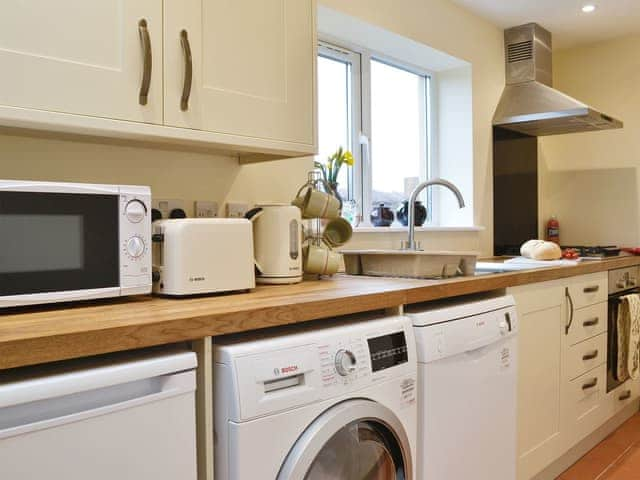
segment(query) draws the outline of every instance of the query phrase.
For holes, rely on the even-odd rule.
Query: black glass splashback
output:
[[[494,255],[518,255],[521,244],[528,240],[538,238],[538,159],[537,138],[499,128],[494,126],[494,148],[493,169],[494,191]]]

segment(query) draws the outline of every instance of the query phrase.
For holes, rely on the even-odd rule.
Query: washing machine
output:
[[[415,480],[415,461],[417,434],[417,358],[412,324],[408,318],[397,316],[333,323],[328,327],[281,331],[273,335],[216,340],[214,348],[215,448],[215,480]]]

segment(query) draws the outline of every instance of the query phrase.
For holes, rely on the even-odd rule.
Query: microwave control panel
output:
[[[124,295],[127,289],[146,290],[151,287],[151,197],[150,190],[145,187],[127,187],[121,188],[120,197],[120,259],[121,285]]]

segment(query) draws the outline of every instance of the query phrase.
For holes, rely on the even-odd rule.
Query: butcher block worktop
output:
[[[9,310],[0,314],[0,369],[4,369],[196,339],[320,319],[493,290],[631,266],[640,265],[640,257],[625,256],[606,260],[584,262],[576,266],[565,266],[442,280],[421,280],[343,276],[282,286],[261,286],[249,293],[182,299],[171,299],[146,296],[71,305]]]

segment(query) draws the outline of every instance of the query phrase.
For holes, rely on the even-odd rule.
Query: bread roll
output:
[[[539,240],[531,240],[524,243],[521,248],[521,255],[524,257],[539,260],[553,260],[560,259],[562,255],[561,249],[556,243]]]
[[[535,240],[530,240],[526,242],[522,245],[520,250],[521,256],[525,257],[526,258],[533,258],[533,252],[535,247],[539,245],[544,243],[544,241],[543,240],[533,239]]]

